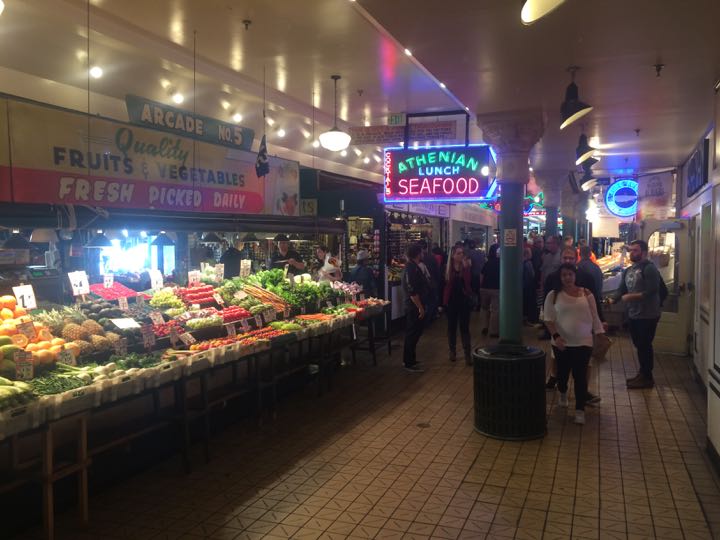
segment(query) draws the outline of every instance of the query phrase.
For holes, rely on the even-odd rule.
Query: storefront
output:
[[[478,204],[465,203],[451,206],[450,213],[450,245],[468,240],[472,240],[478,248],[486,251],[493,241],[494,230],[497,228],[497,216],[493,211],[481,208]]]

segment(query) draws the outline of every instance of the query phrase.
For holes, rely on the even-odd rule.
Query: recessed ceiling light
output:
[[[232,120],[237,123],[241,122],[243,118],[242,114],[238,113],[234,113],[232,117]]]
[[[363,161],[365,164],[369,164],[370,162],[370,158],[366,156]]]
[[[271,126],[273,126],[275,123],[274,119],[270,118],[272,117],[267,117],[266,120],[267,124]]]
[[[464,106],[465,110],[469,112],[470,108],[469,110],[469,107],[465,106],[465,108]]]
[[[370,125],[370,121],[367,120],[366,119],[364,123],[365,127],[369,127],[371,124]]]
[[[318,148],[320,145],[319,141],[318,140],[314,140],[312,144],[312,145],[314,148]]]
[[[340,153],[340,154],[342,157],[346,157],[347,156],[347,152],[346,150],[342,150]]]
[[[443,89],[447,88],[446,87],[445,83],[441,82],[440,81],[439,86]]]
[[[283,138],[286,134],[285,130],[281,128],[277,131],[277,135],[282,138],[282,136]]]
[[[413,143],[413,147],[416,148],[420,147],[419,146],[419,142],[418,141],[414,141]]]
[[[101,78],[103,75],[103,69],[98,66],[94,66],[89,69],[89,74],[92,78],[97,79]]]
[[[4,4],[3,0],[0,0],[0,14],[1,16],[4,10]]]
[[[171,98],[174,103],[178,104],[182,104],[184,100],[184,98],[183,94],[179,92],[175,92],[172,96]]]
[[[530,172],[534,172],[532,171],[534,170],[533,167],[529,166],[528,169]]]
[[[362,151],[361,150],[357,148],[353,148],[354,153],[358,156],[358,157],[362,155]]]
[[[379,163],[382,161],[381,157],[377,155],[373,155],[374,160]]]
[[[405,55],[410,56],[412,56],[412,53],[410,49],[406,48],[404,50]]]

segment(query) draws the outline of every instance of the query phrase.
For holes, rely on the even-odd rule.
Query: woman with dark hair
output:
[[[470,350],[471,342],[469,327],[470,313],[472,305],[471,261],[466,257],[463,246],[456,246],[452,248],[450,259],[447,266],[443,300],[443,305],[447,307],[449,358],[453,363],[456,359],[456,346],[457,328],[459,323],[462,346],[466,363],[470,366],[471,360]]]
[[[481,320],[483,321],[482,334],[485,335],[490,334],[490,337],[498,337],[499,296],[500,280],[500,262],[498,254],[499,244],[494,244],[489,247],[486,261],[482,269],[480,279],[480,288]]]
[[[572,371],[575,387],[575,424],[585,424],[584,409],[587,397],[587,368],[592,353],[593,333],[598,334],[605,332],[597,312],[596,305],[591,292],[576,285],[577,268],[572,264],[565,263],[560,266],[560,283],[547,295],[544,306],[545,323],[552,337],[552,345],[557,364],[558,390],[560,391],[559,406],[568,407],[567,391],[569,375]]]

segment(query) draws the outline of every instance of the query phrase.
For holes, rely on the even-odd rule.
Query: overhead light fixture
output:
[[[98,66],[94,66],[90,68],[89,73],[90,76],[95,79],[98,79],[102,77],[104,72],[102,68]]]
[[[552,12],[558,7],[566,1],[564,0],[526,0],[523,5],[521,11],[521,20],[524,25],[529,25]]]
[[[181,104],[184,102],[184,98],[183,94],[179,92],[174,92],[171,97],[172,101],[176,104]]]
[[[98,232],[90,241],[85,247],[88,248],[99,248],[112,247],[112,243],[102,231],[98,231]]]
[[[275,123],[275,120],[272,118],[268,116],[267,118],[266,116],[266,123],[270,126],[272,127]]]
[[[1,16],[3,12],[5,7],[3,0],[0,0],[0,14]]]
[[[314,140],[312,143],[312,146],[315,148],[319,148],[320,146],[320,142],[318,140]]]
[[[332,151],[344,151],[349,145],[352,137],[347,133],[340,130],[337,126],[337,82],[341,77],[338,75],[332,75],[331,78],[334,82],[334,124],[331,130],[323,133],[318,137],[323,148]]]
[[[370,162],[370,158],[366,156],[363,160],[363,161],[365,164],[369,164]]]
[[[30,243],[56,243],[59,241],[57,233],[54,229],[34,229],[31,234],[30,239]]]
[[[242,242],[247,243],[259,243],[258,239],[254,233],[248,233],[243,237]]]
[[[571,66],[567,69],[571,74],[571,82],[566,89],[565,99],[561,105],[561,114],[562,122],[560,126],[561,130],[570,125],[591,111],[593,107],[579,100],[579,90],[574,81],[576,71],[580,69],[578,66]]]
[[[446,87],[445,83],[441,82],[439,84],[440,88],[445,89]]]
[[[340,153],[340,154],[342,157],[346,157],[347,156],[347,152],[346,150],[342,150]]]
[[[580,165],[590,158],[592,158],[594,154],[597,150],[589,145],[587,136],[584,134],[580,134],[578,145],[576,149],[576,160],[575,164]],[[598,161],[596,159],[593,164]]]
[[[482,176],[489,176],[489,172],[490,170],[488,165],[483,165],[480,171]]]
[[[463,107],[465,108],[465,110],[469,112],[469,110],[470,110],[468,106]]]
[[[373,159],[378,163],[380,163],[382,161],[381,157],[375,154],[374,156],[373,154]]]
[[[410,49],[406,48],[404,50],[405,55],[408,56],[412,56],[412,51]]]
[[[173,246],[175,245],[172,239],[163,231],[155,238],[151,245],[156,246]]]
[[[241,122],[243,118],[242,114],[238,113],[234,113],[232,117],[232,120],[237,123]]]
[[[592,173],[589,167],[584,170],[584,174],[580,181],[580,189],[583,191],[588,191],[594,187],[597,183],[597,180]]]
[[[211,233],[205,233],[201,238],[201,242],[204,243],[221,243],[222,239],[216,234],[213,232],[209,232]]]
[[[359,157],[362,155],[362,151],[359,148],[355,147],[357,148],[353,148],[354,153]]]
[[[282,128],[277,131],[277,135],[281,138],[285,137],[286,133],[286,131]]]

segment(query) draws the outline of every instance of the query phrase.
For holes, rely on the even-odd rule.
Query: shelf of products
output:
[[[380,230],[374,228],[374,222],[373,218],[349,217],[348,222],[349,250],[349,266],[354,266],[356,262],[357,253],[362,250],[367,251],[369,255],[368,264],[377,270],[381,264],[380,249]]]

